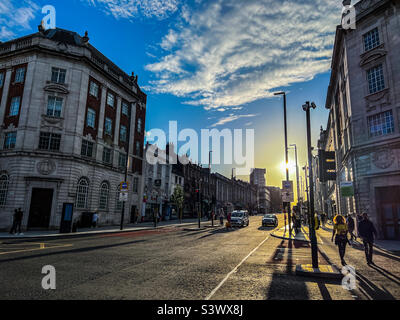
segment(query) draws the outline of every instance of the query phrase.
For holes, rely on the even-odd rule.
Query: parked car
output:
[[[249,216],[248,212],[244,210],[239,210],[241,211],[233,211],[231,215],[231,226],[234,227],[236,226],[241,227],[248,226],[249,224]]]
[[[263,216],[262,223],[262,227],[271,226],[277,227],[278,225],[278,219],[276,215],[274,214],[266,214]]]

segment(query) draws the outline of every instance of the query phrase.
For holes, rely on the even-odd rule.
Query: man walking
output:
[[[367,263],[368,264],[374,264],[372,260],[373,256],[373,250],[374,236],[376,237],[377,236],[377,232],[373,223],[369,220],[368,216],[365,212],[362,216],[363,219],[358,223],[358,229],[359,235],[363,242]]]
[[[94,213],[92,219],[92,227],[95,228],[96,228],[98,219],[98,215],[97,211],[95,212]]]
[[[354,234],[355,225],[353,217],[349,214],[348,213],[346,221],[348,226],[348,231],[351,237],[350,239],[351,241],[355,241],[356,240],[356,236]]]

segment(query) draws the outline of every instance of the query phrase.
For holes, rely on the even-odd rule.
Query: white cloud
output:
[[[155,17],[161,19],[165,18],[177,11],[179,3],[178,0],[85,0],[92,5],[98,7],[104,11],[108,14],[112,14],[116,19],[122,18],[126,18],[130,19],[135,18],[142,16],[147,17]]]
[[[30,23],[35,17],[35,16],[39,11],[39,6],[32,1],[28,0],[17,1],[13,0],[2,0],[0,3],[0,40],[5,41],[9,40],[15,36],[17,32],[27,30],[31,28]]]
[[[215,127],[226,124],[227,123],[232,122],[239,119],[244,118],[248,118],[257,116],[257,114],[248,114],[238,115],[230,114],[229,116],[222,118],[217,122],[212,125],[211,126],[211,127]]]
[[[154,73],[154,77],[147,88],[156,93],[170,93],[187,99],[186,104],[204,106],[206,110],[235,107],[270,96],[272,90],[298,82],[311,80],[315,75],[329,70],[336,25],[340,22],[341,8],[341,1],[311,0],[248,0],[244,3],[236,0],[206,0],[191,8],[187,6],[182,7],[180,20],[167,32],[160,45],[165,53],[154,63],[147,65],[146,69]]]

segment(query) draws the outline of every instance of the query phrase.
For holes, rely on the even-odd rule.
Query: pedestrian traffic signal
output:
[[[335,181],[336,181],[336,171],[335,152],[331,151],[319,150],[319,176],[320,182]]]

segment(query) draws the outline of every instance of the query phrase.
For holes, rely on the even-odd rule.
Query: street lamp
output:
[[[300,192],[299,175],[298,161],[297,152],[297,148],[296,144],[291,144],[290,147],[294,147],[295,152],[296,168],[296,175],[297,193],[297,202],[301,201],[300,200]]]
[[[284,123],[285,143],[285,150],[286,170],[286,181],[289,181],[289,167],[288,163],[289,163],[288,156],[288,152],[287,131],[287,117],[286,96],[286,92],[280,91],[282,92],[278,92],[274,93],[275,96],[282,95],[283,95],[284,107]],[[292,232],[291,219],[291,213],[290,202],[286,202],[287,209],[288,215],[289,231],[290,236]]]
[[[308,156],[309,178],[309,206],[310,210],[309,215],[309,223],[311,246],[312,262],[313,268],[318,268],[318,249],[317,245],[315,229],[314,196],[313,177],[312,160],[313,157],[312,152],[311,135],[310,112],[310,108],[315,109],[316,107],[315,103],[307,101],[302,107],[306,113],[307,131],[307,138]]]

